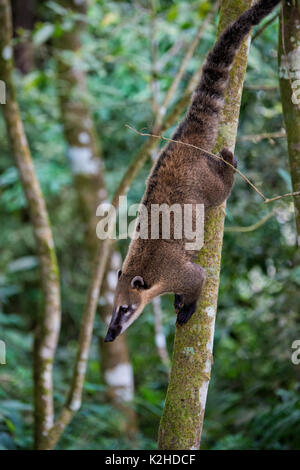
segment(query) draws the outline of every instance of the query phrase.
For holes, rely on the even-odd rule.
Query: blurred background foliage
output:
[[[300,268],[292,203],[288,200],[268,206],[238,176],[227,209],[227,226],[248,226],[260,220],[275,207],[277,213],[261,227],[250,233],[229,232],[225,233],[212,380],[210,385],[202,445],[205,449],[300,449],[300,402],[299,387],[300,369],[291,363],[292,341],[300,338],[299,311]],[[131,159],[144,140],[125,128],[125,124],[149,131],[153,122],[151,103],[152,60],[151,55],[151,38],[154,33],[157,44],[159,66],[156,78],[159,82],[161,99],[177,71],[184,53],[210,6],[209,1],[108,1],[92,0],[87,15],[81,19],[87,23],[81,51],[68,57],[88,73],[88,94],[85,98],[92,110],[103,151],[107,187],[112,194]],[[58,53],[54,41],[78,19],[54,1],[42,1],[36,7],[36,19],[32,36],[35,52],[35,67],[24,76],[16,70],[15,77],[23,120],[52,222],[60,265],[63,306],[63,321],[55,368],[55,405],[62,404],[71,375],[79,324],[90,274],[87,252],[83,247],[83,226],[77,211],[76,196],[67,160],[56,90],[55,60]],[[38,268],[33,237],[24,198],[10,151],[2,116],[0,122],[0,221],[0,336],[7,344],[7,365],[1,366],[0,411],[0,449],[24,449],[32,447],[32,340],[40,297]],[[120,414],[104,401],[105,386],[100,380],[100,367],[97,337],[103,335],[104,328],[98,316],[85,385],[83,405],[59,443],[61,449],[105,449],[154,448],[167,385],[167,375],[155,348],[153,315],[151,305],[127,333],[135,380],[135,402],[140,429],[137,442],[131,442],[120,432]],[[283,126],[277,74],[277,44],[278,26],[276,20],[252,44],[240,118],[239,137],[280,131]],[[237,141],[236,154],[240,169],[268,196],[289,192],[291,187],[285,138]],[[215,39],[217,18],[208,27],[194,57],[190,62],[174,101],[179,98],[186,82],[201,63]],[[175,323],[171,296],[162,300],[164,327],[171,355]],[[149,161],[132,186],[129,195],[130,202],[139,202],[150,167]],[[127,242],[118,245],[124,257]],[[14,41],[23,41],[22,30]],[[178,48],[173,56],[174,43]]]

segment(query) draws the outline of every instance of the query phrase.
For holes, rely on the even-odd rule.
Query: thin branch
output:
[[[275,197],[266,199],[264,202],[266,204],[285,198],[290,197],[299,197],[300,195],[300,191],[296,191],[296,192],[287,193],[282,195],[276,196]]]
[[[244,89],[252,90],[267,91],[276,91],[278,90],[278,86],[273,85],[255,84],[245,84]]]
[[[210,152],[200,147],[184,142],[165,137],[166,136],[152,134],[148,133],[143,133],[135,129],[128,125],[124,126],[128,128],[139,135],[159,139],[194,148],[214,158],[216,158],[222,161],[229,166],[245,181],[251,186],[253,190],[261,196],[265,203],[269,203],[283,198],[299,196],[300,192],[295,192],[289,193],[271,198],[267,198],[244,174],[220,156]]]
[[[285,129],[283,129],[277,132],[270,133],[252,134],[241,136],[238,140],[242,142],[246,142],[249,141],[254,143],[258,143],[265,139],[267,139],[271,141],[274,139],[286,138],[286,133]]]
[[[165,136],[146,133],[144,133],[140,132],[128,125],[124,125],[134,132],[142,136],[154,137],[155,138],[160,139],[193,148],[199,150],[207,155],[220,160],[227,164],[229,166],[245,180],[264,200],[268,200],[267,199],[263,194],[245,175],[232,165],[221,157],[220,155],[217,155],[206,150],[200,147],[184,142],[165,137]]]
[[[251,232],[256,230],[262,226],[270,219],[275,215],[276,211],[277,210],[273,210],[256,223],[249,226],[244,227],[242,226],[237,226],[225,227],[224,230],[225,232],[242,233],[246,233]]]

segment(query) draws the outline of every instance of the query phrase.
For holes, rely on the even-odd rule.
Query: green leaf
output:
[[[38,258],[35,256],[25,256],[12,261],[8,266],[8,270],[9,272],[13,272],[26,271],[35,268],[38,264]]]
[[[173,5],[169,10],[166,18],[167,18],[168,21],[171,22],[177,19],[178,15],[178,5]]]
[[[52,35],[54,31],[54,25],[49,23],[44,23],[33,35],[33,41],[36,46],[39,46],[47,41]]]

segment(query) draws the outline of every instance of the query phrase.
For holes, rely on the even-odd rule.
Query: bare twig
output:
[[[239,137],[238,141],[245,142],[249,141],[251,142],[258,143],[265,139],[272,141],[274,139],[286,138],[286,133],[285,129],[279,130],[281,131],[271,133],[253,134],[246,135]]]
[[[283,198],[289,197],[296,196],[300,195],[300,192],[295,192],[289,193],[271,198],[267,198],[245,175],[232,165],[220,156],[215,154],[195,145],[165,137],[166,136],[152,134],[148,133],[143,133],[135,129],[128,125],[124,125],[128,128],[134,132],[142,136],[146,136],[148,137],[160,139],[189,147],[194,148],[214,158],[216,158],[222,161],[229,166],[243,179],[251,186],[253,190],[261,196],[265,203],[269,203]]]
[[[245,84],[244,89],[252,90],[267,91],[276,91],[278,90],[278,86],[259,84]]]
[[[284,198],[291,197],[299,197],[300,195],[300,191],[296,191],[296,192],[287,193],[282,195],[276,196],[272,198],[269,198],[265,200],[265,204],[279,200]]]
[[[270,219],[275,215],[276,211],[277,210],[273,210],[256,223],[249,226],[244,227],[242,226],[233,226],[225,227],[224,230],[225,232],[242,233],[246,233],[251,232],[256,230],[262,226]]]
[[[128,125],[124,125],[128,128],[134,132],[142,136],[154,137],[155,138],[160,139],[193,148],[199,150],[207,155],[220,160],[227,164],[229,166],[237,173],[241,176],[242,180],[243,179],[265,200],[267,199],[263,194],[245,175],[232,165],[221,157],[220,155],[217,155],[202,148],[195,145],[165,137],[165,136],[146,133],[144,133],[140,132]]]

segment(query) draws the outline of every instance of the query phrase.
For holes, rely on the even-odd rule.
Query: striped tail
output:
[[[262,19],[270,13],[273,9],[282,0],[260,0],[255,5],[245,12],[221,34],[213,49],[208,55],[204,65],[201,79],[194,93],[186,118],[182,124],[181,129],[185,135],[192,134],[197,131],[202,144],[208,150],[214,145],[216,137],[220,112],[223,108],[224,104],[224,95],[228,81],[230,71],[237,53],[243,41],[253,26],[259,24]]]

